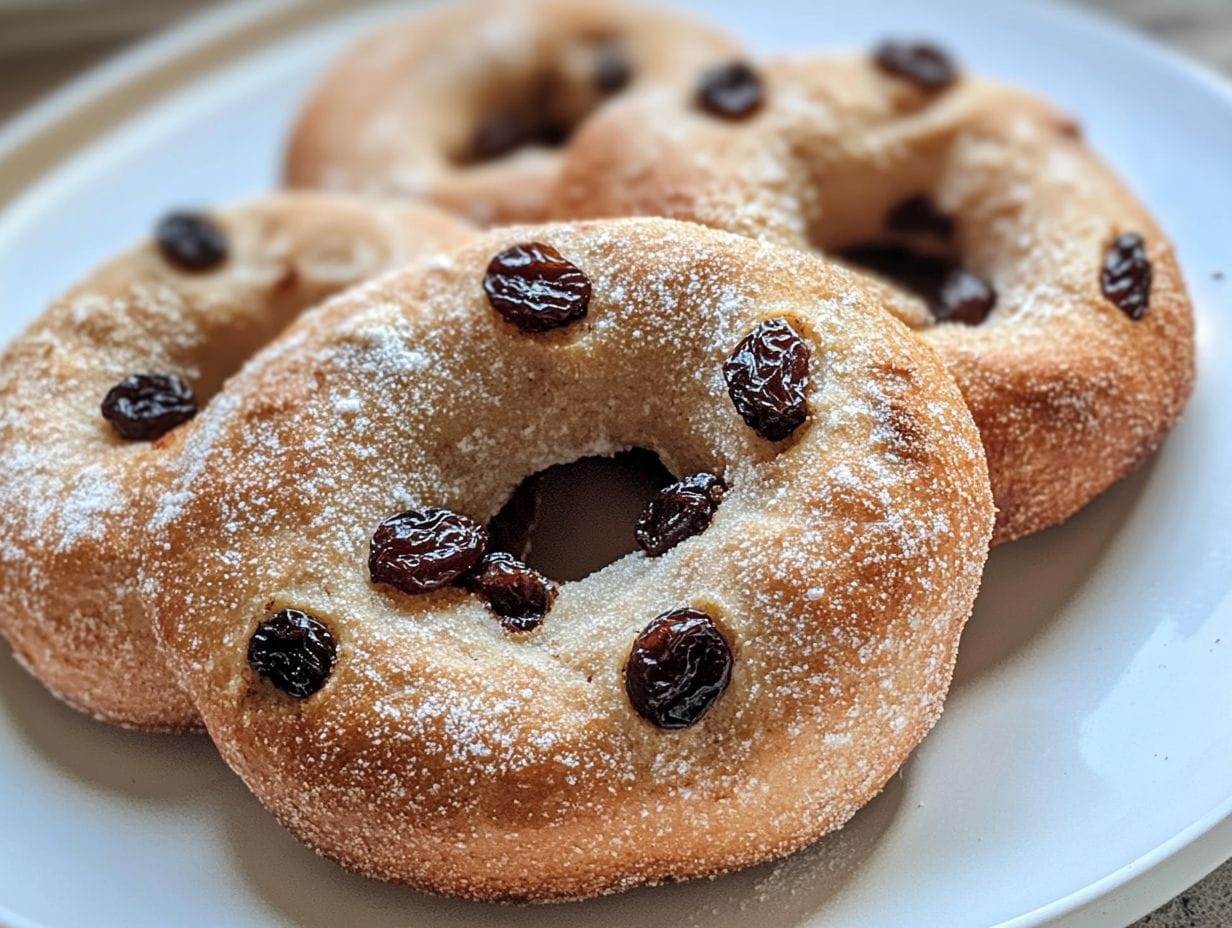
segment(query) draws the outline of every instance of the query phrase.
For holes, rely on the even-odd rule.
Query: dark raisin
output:
[[[625,668],[625,687],[629,700],[639,715],[660,728],[679,729],[690,727],[700,721],[724,692],[730,681],[733,659],[729,645],[709,615],[696,609],[682,608],[664,613],[654,619],[635,640]]]
[[[388,584],[406,593],[424,593],[447,586],[476,567],[482,558],[488,545],[488,534],[483,525],[467,517],[445,509],[429,507],[424,509],[407,511],[386,520],[378,527],[371,540],[369,566],[372,582]]]
[[[181,270],[197,272],[211,270],[224,262],[228,255],[227,240],[222,230],[204,215],[187,212],[173,212],[162,219],[156,227],[155,238],[158,247],[167,261]]]
[[[1101,287],[1104,296],[1133,320],[1141,320],[1149,308],[1153,274],[1143,237],[1135,232],[1128,232],[1119,236],[1111,245],[1104,259],[1101,277]]]
[[[502,625],[511,632],[527,632],[538,628],[555,601],[558,591],[556,584],[512,555],[504,552],[493,552],[484,557],[476,571],[465,578],[466,586],[484,598],[493,612],[502,617]]]
[[[497,254],[489,263],[483,283],[490,305],[504,318],[526,332],[539,333],[565,325],[586,316],[591,295],[591,284],[586,275],[551,246],[536,241],[513,246]]]
[[[159,438],[176,427],[194,418],[198,411],[193,389],[175,375],[153,374],[132,374],[108,391],[101,405],[102,415],[122,437],[131,440],[151,441]]]
[[[950,58],[944,51],[930,44],[887,41],[876,49],[874,59],[877,65],[883,72],[908,81],[925,90],[938,91],[947,87],[957,79],[957,72]]]
[[[632,67],[625,53],[616,47],[608,47],[601,52],[594,71],[594,81],[596,88],[606,95],[611,95],[622,91],[629,83],[632,78]]]
[[[708,473],[700,473],[665,487],[649,502],[636,525],[635,534],[638,545],[651,557],[660,556],[683,541],[704,531],[709,525],[728,487],[720,476]]]
[[[710,114],[727,119],[743,119],[757,111],[763,104],[762,82],[757,72],[745,63],[736,62],[713,68],[704,73],[698,87],[696,99],[699,106]]]
[[[933,308],[935,318],[939,321],[949,321],[977,325],[983,322],[996,304],[997,294],[990,282],[978,275],[958,267],[948,274],[940,289],[937,301]]]
[[[490,161],[503,157],[526,143],[526,130],[518,118],[508,113],[497,113],[486,118],[477,126],[471,139],[468,160],[474,162]]]
[[[295,697],[303,698],[313,695],[325,685],[335,664],[337,653],[337,644],[330,630],[317,619],[301,611],[288,609],[280,612],[258,626],[249,643],[247,660],[250,667],[277,688]]]
[[[732,401],[741,418],[762,437],[772,442],[787,438],[806,420],[808,413],[806,394],[809,381],[810,349],[785,319],[771,319],[762,322],[744,339],[724,362],[723,372]]]
[[[535,126],[532,141],[536,144],[543,147],[554,148],[561,147],[568,139],[572,131],[572,127],[561,121],[546,118]]]
[[[895,232],[925,234],[948,240],[954,233],[954,222],[953,218],[939,211],[931,198],[924,194],[919,194],[907,198],[892,208],[886,218],[886,227]]]

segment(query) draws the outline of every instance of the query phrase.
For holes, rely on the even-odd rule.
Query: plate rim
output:
[[[0,217],[9,220],[30,189],[126,119],[138,115],[187,85],[292,35],[364,8],[426,6],[423,0],[226,0],[216,7],[196,13],[177,24],[138,41],[86,69],[0,123]],[[1053,901],[992,926],[998,928],[1121,928],[1180,894],[1232,858],[1232,794],[1198,820],[1127,864]],[[1005,0],[1005,5],[1022,15],[1042,16],[1116,40],[1124,48],[1170,70],[1218,98],[1232,111],[1232,79],[1118,20],[1062,0]],[[0,902],[0,928],[50,928],[16,913]],[[165,71],[170,80],[150,80]]]

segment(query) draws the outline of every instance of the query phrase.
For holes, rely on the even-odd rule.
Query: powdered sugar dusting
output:
[[[687,225],[653,220],[502,230],[444,260],[389,275],[325,305],[239,374],[185,442],[181,473],[158,510],[145,589],[167,640],[227,759],[284,821],[314,844],[368,871],[480,897],[509,892],[569,896],[738,865],[793,849],[836,826],[879,788],[938,717],[959,630],[970,609],[992,520],[979,439],[938,361],[877,309],[871,290],[807,256]],[[440,505],[487,520],[524,476],[551,464],[632,446],[654,448],[678,473],[717,470],[732,486],[709,529],[655,560],[634,554],[563,590],[544,627],[532,636],[508,637],[476,598],[457,588],[409,598],[368,582],[367,543],[378,522],[407,505]],[[738,662],[729,691],[698,727],[668,735],[631,715],[620,670],[630,641],[654,614],[685,603],[709,610],[733,644]],[[813,349],[810,418],[793,440],[776,447],[757,437],[735,413],[720,372],[723,359],[760,318],[787,317]],[[586,320],[547,337],[526,336],[491,311],[480,288],[484,266],[504,246],[529,238],[548,242],[591,277],[593,294]],[[292,705],[253,680],[242,655],[254,622],[271,609],[294,607],[325,619],[341,643],[334,678],[310,703]]]

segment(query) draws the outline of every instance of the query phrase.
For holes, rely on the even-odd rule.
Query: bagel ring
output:
[[[924,46],[886,45],[873,57],[796,57],[769,61],[757,76],[762,105],[743,121],[722,120],[696,109],[681,118],[679,100],[660,92],[620,101],[588,123],[572,142],[553,207],[559,219],[648,214],[684,219],[780,244],[842,256],[888,256],[900,265],[904,246],[924,254],[932,313],[923,301],[899,315],[939,352],[960,387],[982,433],[999,513],[995,541],[1011,540],[1063,521],[1149,456],[1178,419],[1193,386],[1194,351],[1192,308],[1174,252],[1155,220],[1081,139],[1076,123],[1032,96],[959,73],[941,52]],[[945,275],[928,270],[940,257],[964,266]]]
[[[425,207],[386,207],[336,195],[298,194],[269,197],[210,216],[175,213],[160,224],[156,239],[112,260],[50,306],[0,357],[0,583],[0,629],[12,645],[15,657],[63,700],[102,719],[136,728],[177,730],[199,727],[197,712],[166,670],[136,588],[139,543],[154,503],[178,465],[166,439],[154,440],[206,407],[226,377],[305,308],[338,290],[416,255],[459,243],[473,232],[459,220]]]
[[[705,71],[740,55],[736,43],[706,24],[682,14],[600,0],[479,0],[432,12],[379,30],[346,53],[321,81],[298,120],[287,155],[286,176],[290,186],[352,190],[369,195],[422,197],[486,225],[544,219],[547,195],[560,166],[560,146],[571,130],[604,101],[627,90],[667,86],[686,93]]]
[[[284,339],[230,382],[197,429],[178,438],[186,466],[153,522],[145,587],[162,643],[224,757],[269,809],[307,844],[352,869],[432,891],[481,900],[562,900],[729,870],[793,851],[839,825],[878,792],[937,719],[986,555],[994,514],[978,432],[940,360],[888,314],[862,278],[812,256],[685,223],[639,219],[495,230],[440,261],[382,277],[300,320]],[[636,446],[655,450],[681,481],[647,507],[636,551],[582,580],[560,586],[487,546],[484,526],[524,476],[554,464]]]

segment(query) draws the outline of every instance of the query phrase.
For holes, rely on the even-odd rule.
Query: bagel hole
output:
[[[902,243],[866,243],[842,249],[836,254],[842,261],[855,269],[870,272],[922,300],[936,322],[951,321],[969,325],[978,325],[984,322],[996,303],[996,294],[990,282],[964,267],[961,262],[945,254],[918,249]]]
[[[898,243],[864,243],[840,251],[839,256],[845,263],[874,274],[921,298],[935,314],[938,295],[948,275],[959,268],[959,263],[948,257],[926,252]]]
[[[494,549],[508,551],[549,577],[562,582],[580,580],[638,549],[633,532],[637,521],[648,502],[658,491],[676,479],[654,452],[639,447],[607,457],[591,456],[545,469],[524,480],[489,525]]]
[[[983,322],[996,304],[996,293],[991,282],[962,265],[956,238],[958,224],[955,217],[940,207],[928,192],[918,192],[898,201],[887,210],[881,222],[883,233],[875,238],[835,249],[836,256],[855,269],[867,271],[922,300],[936,322],[951,321],[975,326]]]
[[[527,148],[558,149],[565,144],[578,126],[606,99],[622,91],[633,77],[627,53],[618,41],[604,34],[593,34],[567,46],[552,65],[519,80],[504,80],[481,96],[488,101],[480,107],[481,115],[466,138],[453,151],[451,160],[459,167],[475,166],[505,158]]]

